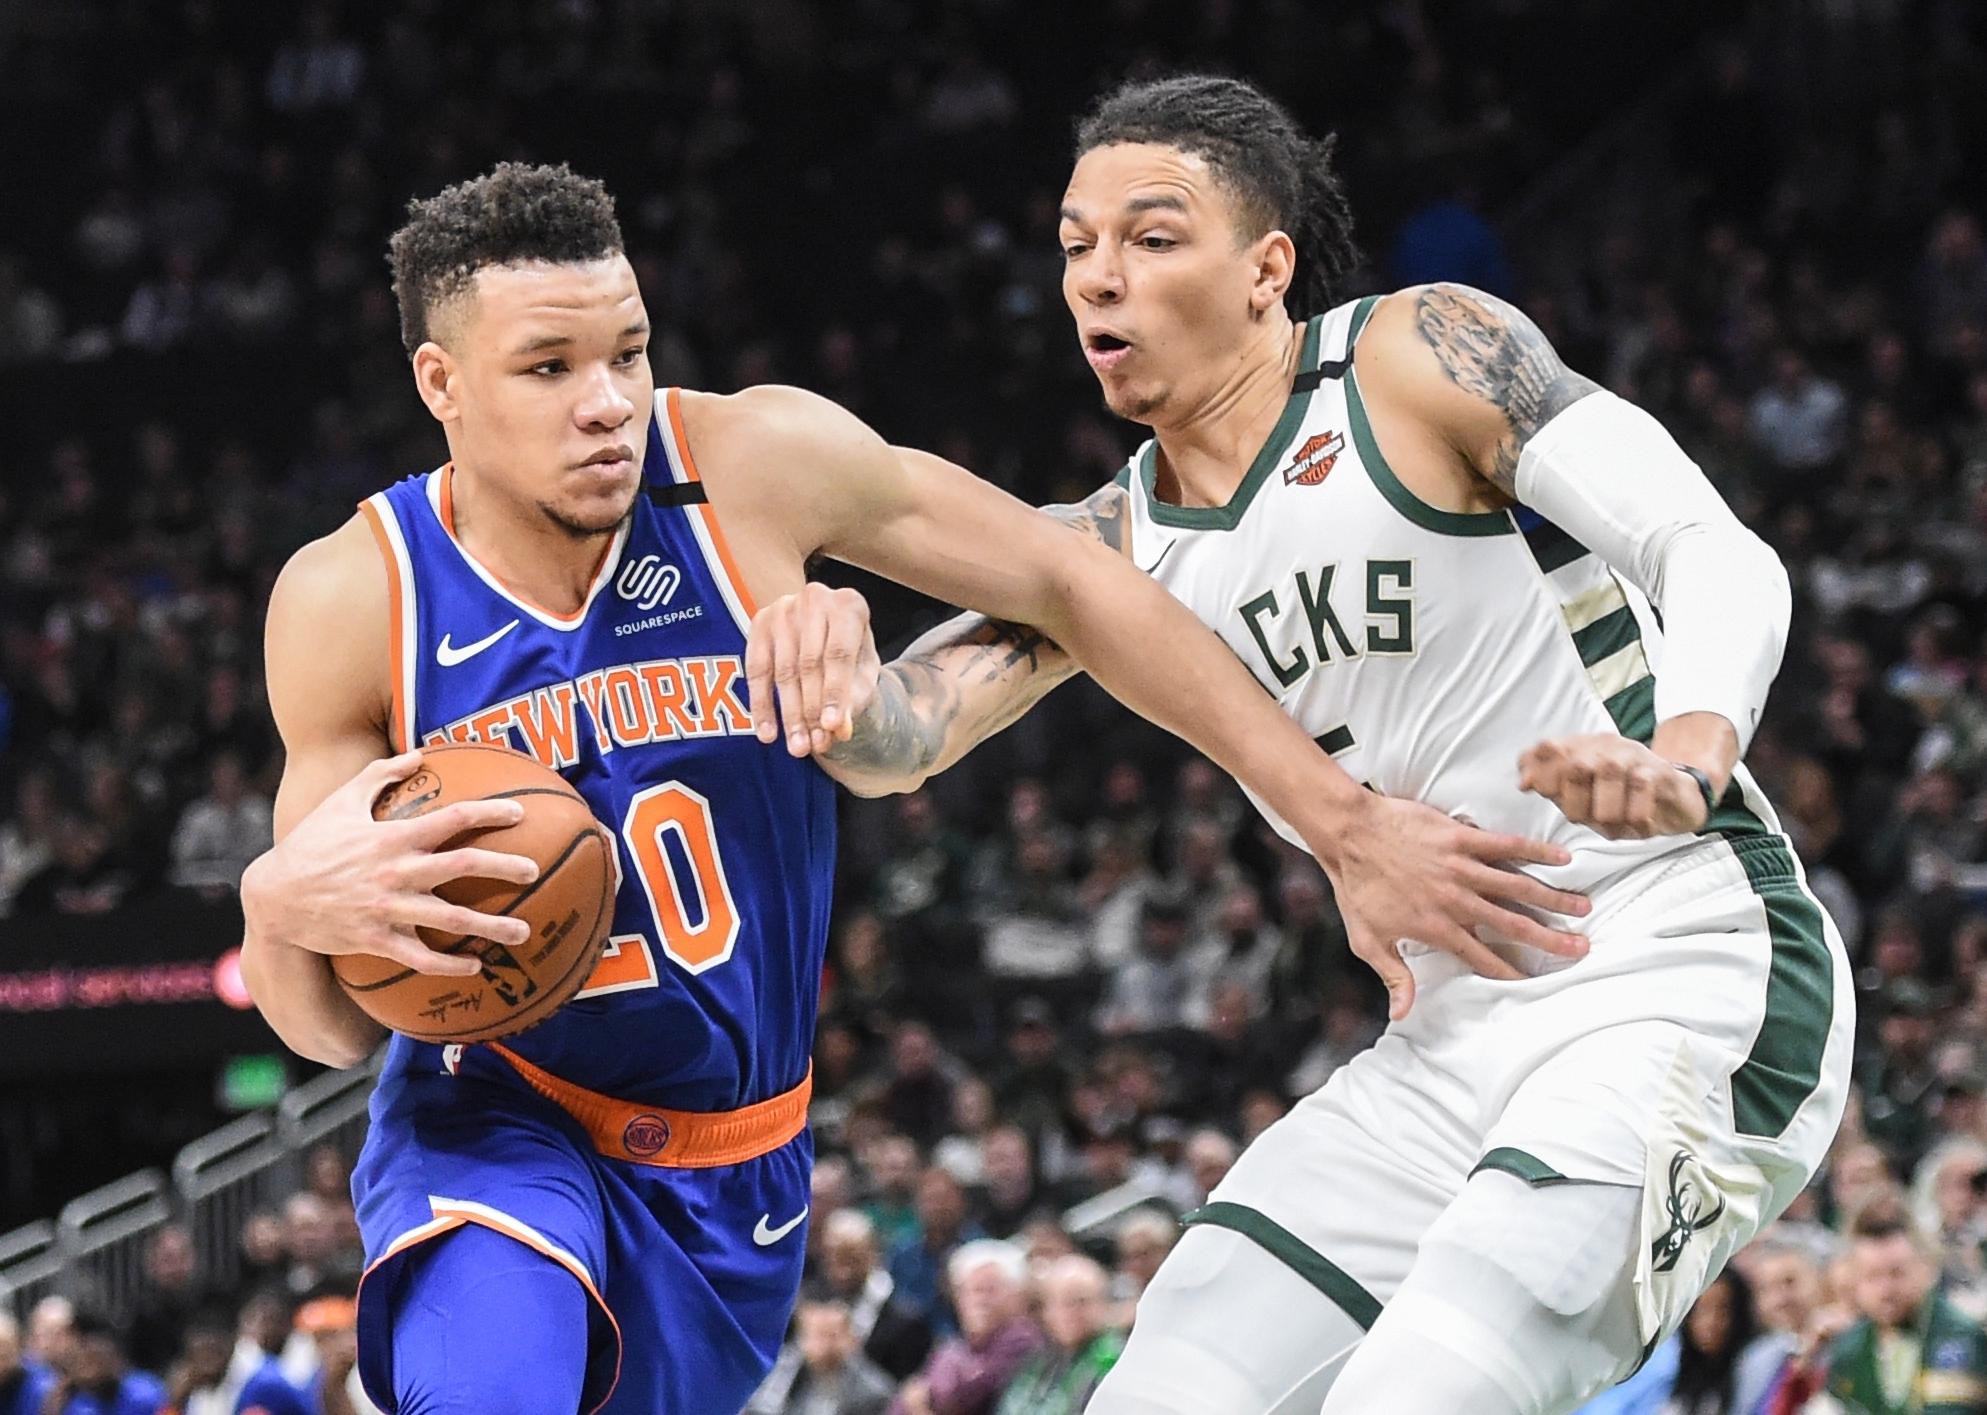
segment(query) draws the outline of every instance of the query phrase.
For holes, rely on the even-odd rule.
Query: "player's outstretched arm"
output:
[[[466,828],[514,823],[522,813],[516,802],[463,802],[409,822],[375,822],[370,809],[381,792],[419,767],[418,752],[392,756],[387,734],[389,605],[383,567],[363,525],[356,519],[337,533],[305,547],[287,565],[272,594],[265,630],[268,694],[287,758],[275,805],[275,846],[251,864],[242,881],[244,982],[272,1029],[297,1053],[327,1065],[352,1066],[367,1055],[384,1033],[339,988],[327,954],[377,952],[431,973],[473,973],[475,961],[432,952],[412,932],[418,924],[519,944],[529,932],[524,922],[472,913],[434,897],[435,885],[467,873],[526,883],[537,871],[529,859],[477,849],[436,849]]]
[[[798,390],[765,387],[696,413],[690,437],[726,483],[712,498],[753,508],[785,537],[791,564],[822,551],[1001,621],[1036,625],[1119,700],[1192,743],[1258,795],[1305,839],[1337,884],[1355,949],[1388,982],[1397,1016],[1412,1000],[1412,977],[1393,945],[1408,937],[1454,953],[1488,976],[1518,975],[1475,937],[1475,928],[1571,957],[1585,951],[1583,938],[1546,928],[1503,900],[1566,914],[1585,913],[1586,902],[1498,864],[1566,862],[1559,847],[1477,831],[1414,803],[1388,801],[1358,787],[1253,680],[1237,658],[1212,632],[1123,555],[1024,505],[954,465],[924,454],[895,454],[845,410]],[[797,704],[782,702],[782,712],[800,710],[807,730],[825,725]],[[763,681],[753,695],[755,717],[769,712]]]
[[[1663,613],[1664,656],[1655,689],[1656,730],[1648,746],[1610,733],[1537,744],[1519,762],[1522,785],[1553,799],[1570,818],[1617,838],[1699,830],[1709,816],[1707,798],[1721,796],[1754,730],[1784,649],[1792,605],[1787,575],[1773,550],[1738,521],[1699,469],[1654,418],[1567,367],[1535,323],[1505,301],[1461,285],[1436,284],[1402,292],[1383,303],[1358,349],[1361,386],[1445,440],[1468,470],[1553,523],[1643,591]],[[1703,773],[1704,784],[1678,767]]]
[[[814,584],[765,608],[755,624],[749,668],[762,682],[785,670],[776,685],[779,698],[803,703],[785,724],[789,748],[796,756],[812,752],[831,776],[859,795],[876,796],[912,791],[1018,720],[1054,688],[1081,672],[1075,660],[1038,629],[969,611],[932,627],[887,665],[877,663],[866,603],[858,593]],[[1125,490],[1111,483],[1079,503],[1041,508],[1073,530],[1122,554],[1127,552],[1124,530]],[[803,720],[817,695],[824,725],[809,732]],[[899,457],[919,458],[928,454],[897,448]],[[762,736],[774,728],[770,713],[762,722]]]

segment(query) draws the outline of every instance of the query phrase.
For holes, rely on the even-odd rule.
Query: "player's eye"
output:
[[[1062,251],[1066,259],[1074,259],[1086,252],[1089,248],[1087,244],[1079,242],[1067,242],[1062,246]]]
[[[626,366],[631,366],[640,360],[645,352],[645,346],[637,345],[625,350],[618,356],[617,363]]]
[[[547,360],[526,370],[527,374],[543,377],[553,377],[564,372],[566,367],[563,360]]]
[[[1163,250],[1172,248],[1179,243],[1173,238],[1161,235],[1147,235],[1140,238],[1136,243],[1147,250]]]

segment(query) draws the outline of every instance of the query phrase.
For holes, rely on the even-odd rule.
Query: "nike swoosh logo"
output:
[[[1149,575],[1155,574],[1162,562],[1179,541],[1175,540],[1168,543],[1149,567],[1142,567],[1145,573]]]
[[[751,1236],[756,1245],[763,1247],[769,1246],[779,1241],[796,1228],[808,1215],[810,1207],[804,1206],[800,1212],[790,1220],[776,1228],[769,1227],[770,1214],[761,1214]]]
[[[450,634],[446,634],[436,649],[436,660],[443,667],[455,666],[472,658],[497,642],[518,626],[519,620],[513,619],[503,627],[482,639],[459,648],[452,646]]]

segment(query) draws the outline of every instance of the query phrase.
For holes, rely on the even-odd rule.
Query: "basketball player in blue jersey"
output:
[[[802,1271],[811,1153],[804,1119],[834,852],[834,789],[808,749],[854,731],[833,695],[789,703],[793,750],[773,744],[770,695],[748,693],[743,662],[756,606],[801,590],[808,557],[824,552],[1002,619],[1038,625],[1125,702],[1201,746],[1322,849],[1352,819],[1371,824],[1347,893],[1397,937],[1496,920],[1549,948],[1578,945],[1491,901],[1574,908],[1574,902],[1496,864],[1562,859],[1552,846],[1461,830],[1436,812],[1360,813],[1363,794],[1260,689],[1216,637],[1120,556],[933,457],[898,455],[843,409],[795,389],[759,388],[727,398],[654,387],[646,352],[649,322],[605,189],[562,168],[505,166],[413,205],[391,253],[416,390],[444,429],[452,460],[370,498],[346,526],[296,554],[273,591],[267,629],[269,697],[288,752],[273,847],[244,878],[244,975],[266,1018],[292,1049],[332,1066],[358,1063],[381,1035],[335,984],[327,955],[367,950],[437,974],[475,969],[418,945],[416,926],[522,943],[523,924],[447,905],[430,892],[450,877],[529,881],[531,862],[446,841],[518,817],[516,803],[461,804],[411,822],[373,822],[368,805],[440,741],[502,742],[561,770],[619,839],[621,880],[609,953],[576,1001],[507,1043],[456,1048],[392,1039],[354,1189],[370,1262],[360,1293],[361,1374],[377,1403],[399,1415],[570,1415],[583,1411],[705,1415],[736,1410],[771,1366]]]

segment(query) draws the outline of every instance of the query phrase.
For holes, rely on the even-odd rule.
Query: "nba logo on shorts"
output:
[[[649,554],[625,566],[616,581],[616,592],[622,598],[636,604],[642,611],[669,604],[681,581],[681,573],[678,567],[662,560],[660,556]]]

